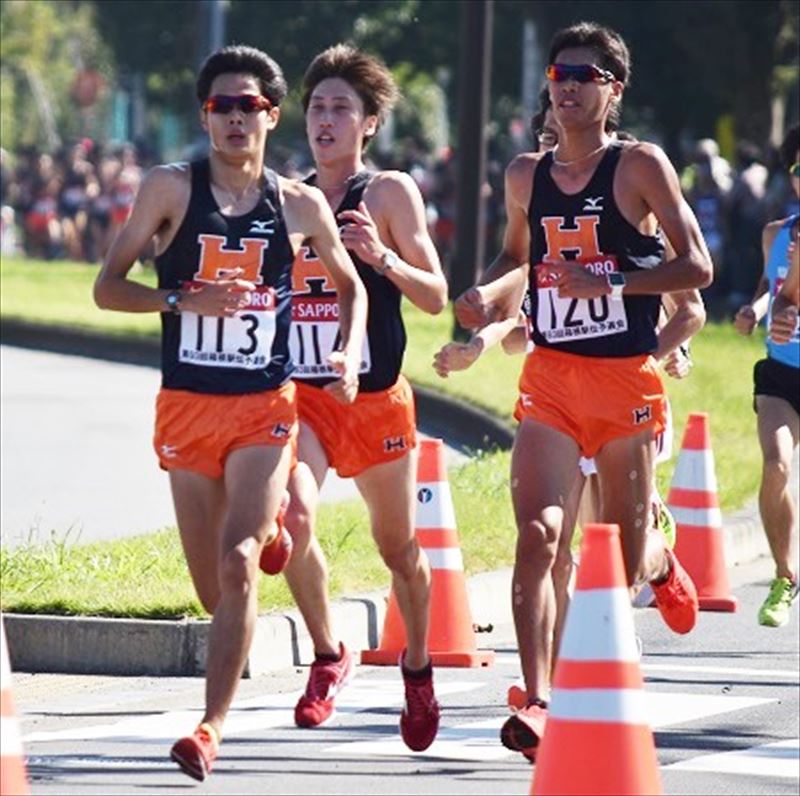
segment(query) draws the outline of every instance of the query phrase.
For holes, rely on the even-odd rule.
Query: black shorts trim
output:
[[[765,395],[784,399],[792,406],[796,413],[800,416],[800,369],[785,364],[771,358],[766,358],[756,362],[753,373],[754,385],[754,396]],[[754,409],[757,413],[756,403],[754,398]]]

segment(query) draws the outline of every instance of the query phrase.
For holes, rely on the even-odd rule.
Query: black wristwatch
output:
[[[165,302],[168,309],[170,311],[174,314],[180,314],[180,307],[182,299],[182,293],[178,290],[172,290],[165,297]]]

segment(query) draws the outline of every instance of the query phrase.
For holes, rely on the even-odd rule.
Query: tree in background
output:
[[[96,118],[90,109],[102,98],[102,84],[113,81],[112,58],[94,23],[93,5],[39,0],[33,3],[22,0],[4,0],[0,5],[0,50],[2,54],[0,65],[0,142],[5,149],[14,150],[26,144],[52,150],[68,139],[95,133]]]

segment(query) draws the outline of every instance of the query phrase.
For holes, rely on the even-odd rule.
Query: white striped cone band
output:
[[[715,472],[713,455],[710,450],[698,450],[684,449],[680,452],[670,487],[674,487],[711,492],[717,492],[717,482]]]
[[[647,718],[644,693],[642,689],[571,689],[553,688],[548,710],[548,719],[558,719],[572,721],[589,721],[650,726]]]
[[[563,660],[582,661],[588,660],[638,662],[639,658],[629,594],[627,588],[618,587],[606,589],[577,589],[572,599],[558,656]]]
[[[674,503],[668,503],[668,507],[676,522],[680,526],[690,526],[702,528],[722,528],[722,516],[719,508],[686,508],[674,505]]]
[[[422,482],[417,485],[416,498],[416,511],[415,528],[419,529],[434,528],[457,528],[449,482],[443,481],[441,482]]]
[[[446,548],[425,548],[425,552],[429,561],[431,570],[440,570],[463,571],[463,558],[460,548],[454,547]]]

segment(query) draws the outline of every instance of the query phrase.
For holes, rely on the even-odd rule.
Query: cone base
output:
[[[738,600],[734,597],[705,597],[699,596],[699,609],[705,611],[728,612],[736,612],[738,609]]]
[[[468,668],[487,667],[494,663],[495,653],[490,650],[477,650],[470,652],[429,652],[434,666],[441,667]],[[362,650],[360,659],[362,664],[382,666],[391,665],[397,665],[401,650],[392,650],[376,649],[374,650]]]
[[[537,759],[530,796],[581,796],[588,793],[597,796],[639,796],[646,794],[657,796],[663,793],[652,731],[649,726],[591,721],[567,720],[549,717],[545,733],[537,751]]]

